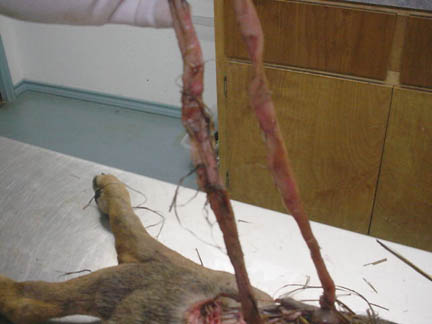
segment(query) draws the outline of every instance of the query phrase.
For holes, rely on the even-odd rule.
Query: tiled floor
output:
[[[191,168],[188,151],[179,143],[185,134],[179,119],[167,117],[119,108],[51,95],[28,91],[19,96],[14,103],[4,105],[0,107],[0,136],[6,137],[66,154],[162,180],[173,183],[177,183],[181,177],[187,174]],[[195,187],[195,182],[193,178],[188,178],[184,184],[189,187]]]

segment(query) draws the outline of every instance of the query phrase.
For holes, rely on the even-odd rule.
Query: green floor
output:
[[[0,106],[0,136],[6,137],[73,156],[129,171],[173,183],[177,183],[181,177],[187,174],[191,168],[189,153],[179,144],[185,133],[179,119],[151,114],[73,99],[27,91],[19,96],[15,102]],[[185,185],[189,187],[195,187],[194,178],[186,179]]]

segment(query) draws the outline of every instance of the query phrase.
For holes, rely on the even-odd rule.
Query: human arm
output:
[[[82,25],[122,24],[145,27],[171,27],[172,21],[167,0],[2,0],[0,3],[0,13],[16,19],[44,23]]]

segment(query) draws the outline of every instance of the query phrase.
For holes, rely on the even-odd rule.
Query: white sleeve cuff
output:
[[[81,25],[99,25],[112,23],[133,25],[145,27],[168,27],[172,26],[172,20],[169,7],[168,0],[0,0],[0,14],[4,14],[18,19],[46,23],[68,24]]]
[[[121,0],[121,1],[109,19],[110,20],[105,23],[124,24],[145,27],[155,27],[159,28],[170,27],[172,26],[172,20],[168,0]]]
[[[149,26],[161,28],[166,27],[171,27],[173,23],[170,11],[168,0],[138,0],[138,6],[136,10],[135,24],[139,26]]]
[[[163,28],[172,26],[172,20],[168,0],[123,0],[111,18],[111,23],[126,24],[147,27],[145,26]]]

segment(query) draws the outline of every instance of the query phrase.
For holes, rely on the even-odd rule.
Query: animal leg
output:
[[[113,175],[106,175],[102,174],[97,176],[93,179],[93,185],[95,192],[95,199],[100,210],[104,213],[108,215],[112,231],[115,237],[115,245],[118,256],[119,263],[129,263],[146,262],[150,260],[156,260],[170,262],[190,266],[196,266],[195,263],[185,258],[176,252],[166,247],[156,240],[151,237],[145,229],[132,207],[129,193],[123,183]]]
[[[107,279],[113,276],[115,272],[114,268],[109,268],[94,273],[67,281],[58,283],[52,283],[37,281],[16,282],[6,277],[0,275],[0,314],[16,324],[39,323],[52,318],[78,314],[99,317],[103,314],[95,308],[98,291]]]
[[[160,266],[159,262],[146,264],[130,263],[102,269],[86,275],[66,281],[57,283],[52,283],[40,281],[33,281],[17,282],[0,275],[0,314],[16,324],[32,324],[44,322],[52,318],[57,318],[72,315],[87,315],[99,318],[106,322],[115,314],[120,304],[128,297],[138,290],[149,287],[153,285],[159,288],[162,283]],[[160,270],[152,278],[153,266]]]

